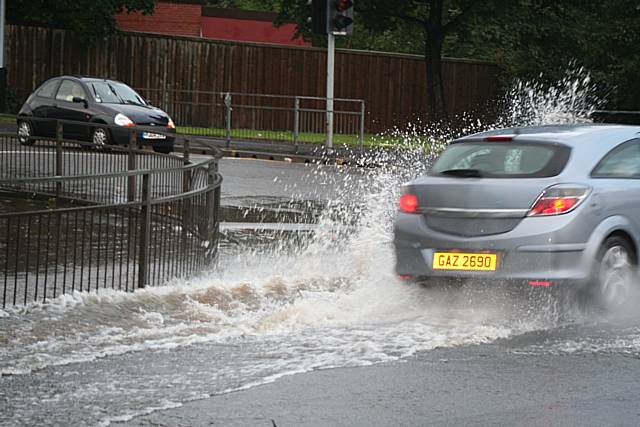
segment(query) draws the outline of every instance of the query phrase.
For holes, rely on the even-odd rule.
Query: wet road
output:
[[[189,403],[177,409],[157,412],[125,423],[131,426],[330,426],[524,426],[636,426],[640,416],[637,393],[638,360],[618,354],[519,355],[502,342],[461,348],[442,348],[420,353],[401,362],[385,363],[375,366],[324,370],[282,378],[274,383]]]
[[[495,286],[470,286],[460,289],[430,289],[402,285],[393,275],[393,254],[389,239],[399,183],[420,172],[421,164],[362,170],[245,160],[223,160],[223,204],[232,214],[234,226],[224,229],[223,252],[216,270],[193,279],[129,294],[106,292],[96,295],[72,295],[45,307],[33,306],[0,315],[0,400],[2,404],[0,425],[147,425],[294,426],[343,425],[637,425],[639,401],[635,379],[640,375],[640,319],[633,313],[611,316],[586,313],[569,306],[560,311],[545,293],[525,295]],[[266,213],[270,222],[304,223],[277,232],[253,221]]]

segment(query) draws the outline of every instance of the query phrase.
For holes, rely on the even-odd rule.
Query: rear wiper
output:
[[[451,169],[438,172],[441,174],[454,176],[459,177],[483,177],[484,175],[481,170],[475,169]]]

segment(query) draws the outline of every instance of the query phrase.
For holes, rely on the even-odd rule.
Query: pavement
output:
[[[247,158],[281,161],[296,163],[346,164],[356,163],[362,154],[357,150],[353,150],[346,147],[338,147],[330,149],[318,144],[297,144],[268,141],[235,140],[228,143],[225,139],[196,135],[184,137],[189,138],[189,149],[191,153],[215,155],[218,149],[222,157]],[[183,149],[183,142],[177,141],[176,146],[176,152]]]

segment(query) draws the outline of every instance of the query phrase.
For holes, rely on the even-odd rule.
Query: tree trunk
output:
[[[442,82],[442,47],[444,39],[444,30],[442,21],[443,17],[443,0],[434,0],[431,5],[428,21],[425,27],[425,54],[427,89],[427,95],[429,118],[430,121],[437,121],[446,120],[448,119],[444,95],[444,90]]]

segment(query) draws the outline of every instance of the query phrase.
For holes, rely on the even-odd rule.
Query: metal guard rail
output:
[[[2,308],[34,302],[43,302],[61,295],[76,292],[94,292],[106,289],[130,291],[150,285],[160,285],[177,278],[183,278],[197,274],[212,266],[217,254],[221,177],[218,172],[218,159],[214,157],[193,163],[189,157],[187,139],[182,156],[153,153],[130,144],[125,150],[115,146],[110,152],[85,142],[63,139],[65,122],[59,121],[56,138],[39,139],[22,146],[15,136],[0,136],[0,263],[0,304]],[[77,150],[76,145],[82,145],[90,150]]]

